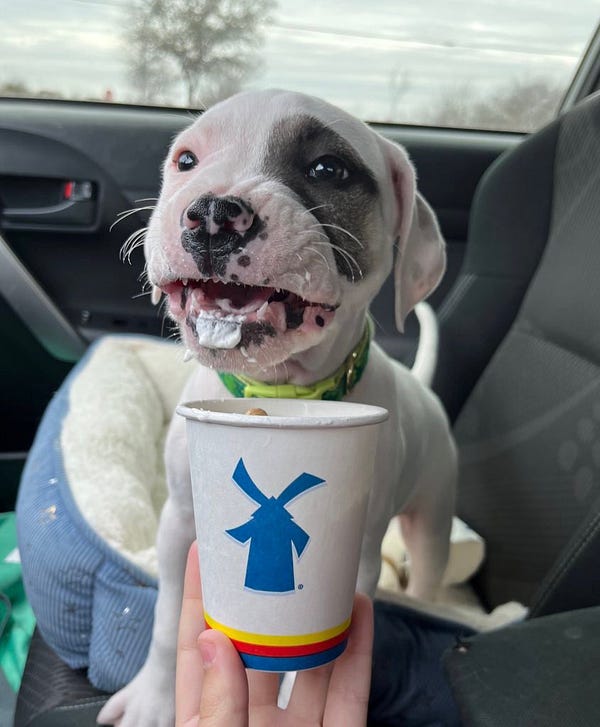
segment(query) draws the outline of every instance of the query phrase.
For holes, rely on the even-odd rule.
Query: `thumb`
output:
[[[198,727],[248,727],[248,684],[245,669],[241,660],[231,641],[223,634],[215,630],[206,630],[199,636],[198,643],[204,670],[198,723]]]

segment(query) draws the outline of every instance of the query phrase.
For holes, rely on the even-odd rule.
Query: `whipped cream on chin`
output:
[[[195,326],[199,344],[204,347],[214,349],[233,349],[240,343],[242,334],[242,325],[246,317],[243,315],[219,315],[212,312],[200,311]]]

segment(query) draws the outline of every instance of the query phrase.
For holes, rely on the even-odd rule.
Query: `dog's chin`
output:
[[[285,362],[295,354],[313,347],[322,339],[335,316],[337,304],[304,298],[290,290],[215,280],[189,280],[183,279],[170,282],[161,286],[168,297],[169,315],[178,323],[182,339],[188,350],[200,363],[211,368],[260,378]]]
[[[267,381],[271,381],[274,375],[285,377],[287,364],[294,356],[318,344],[326,333],[322,330],[305,332],[300,331],[271,335],[259,335],[254,329],[248,337],[252,340],[245,345],[241,344],[231,349],[216,349],[199,345],[197,338],[187,324],[180,328],[182,340],[190,354],[202,365],[217,370]]]

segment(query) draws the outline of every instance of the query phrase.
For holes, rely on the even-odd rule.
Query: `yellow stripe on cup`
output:
[[[301,635],[267,635],[248,632],[228,627],[220,623],[204,612],[204,617],[207,625],[214,629],[218,630],[226,635],[232,640],[252,644],[270,646],[297,646],[316,643],[334,638],[350,627],[351,619],[349,618],[339,625],[322,631]]]

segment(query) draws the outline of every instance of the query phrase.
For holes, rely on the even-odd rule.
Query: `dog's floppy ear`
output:
[[[416,179],[414,169],[404,150],[395,144],[385,140],[385,152],[390,169],[396,206],[394,229],[394,237],[397,246],[394,273],[396,304],[395,310],[396,324],[399,331],[403,331],[405,318],[420,300],[424,299],[436,288],[442,277],[446,266],[445,243],[441,234],[435,214],[423,197],[416,191]]]

